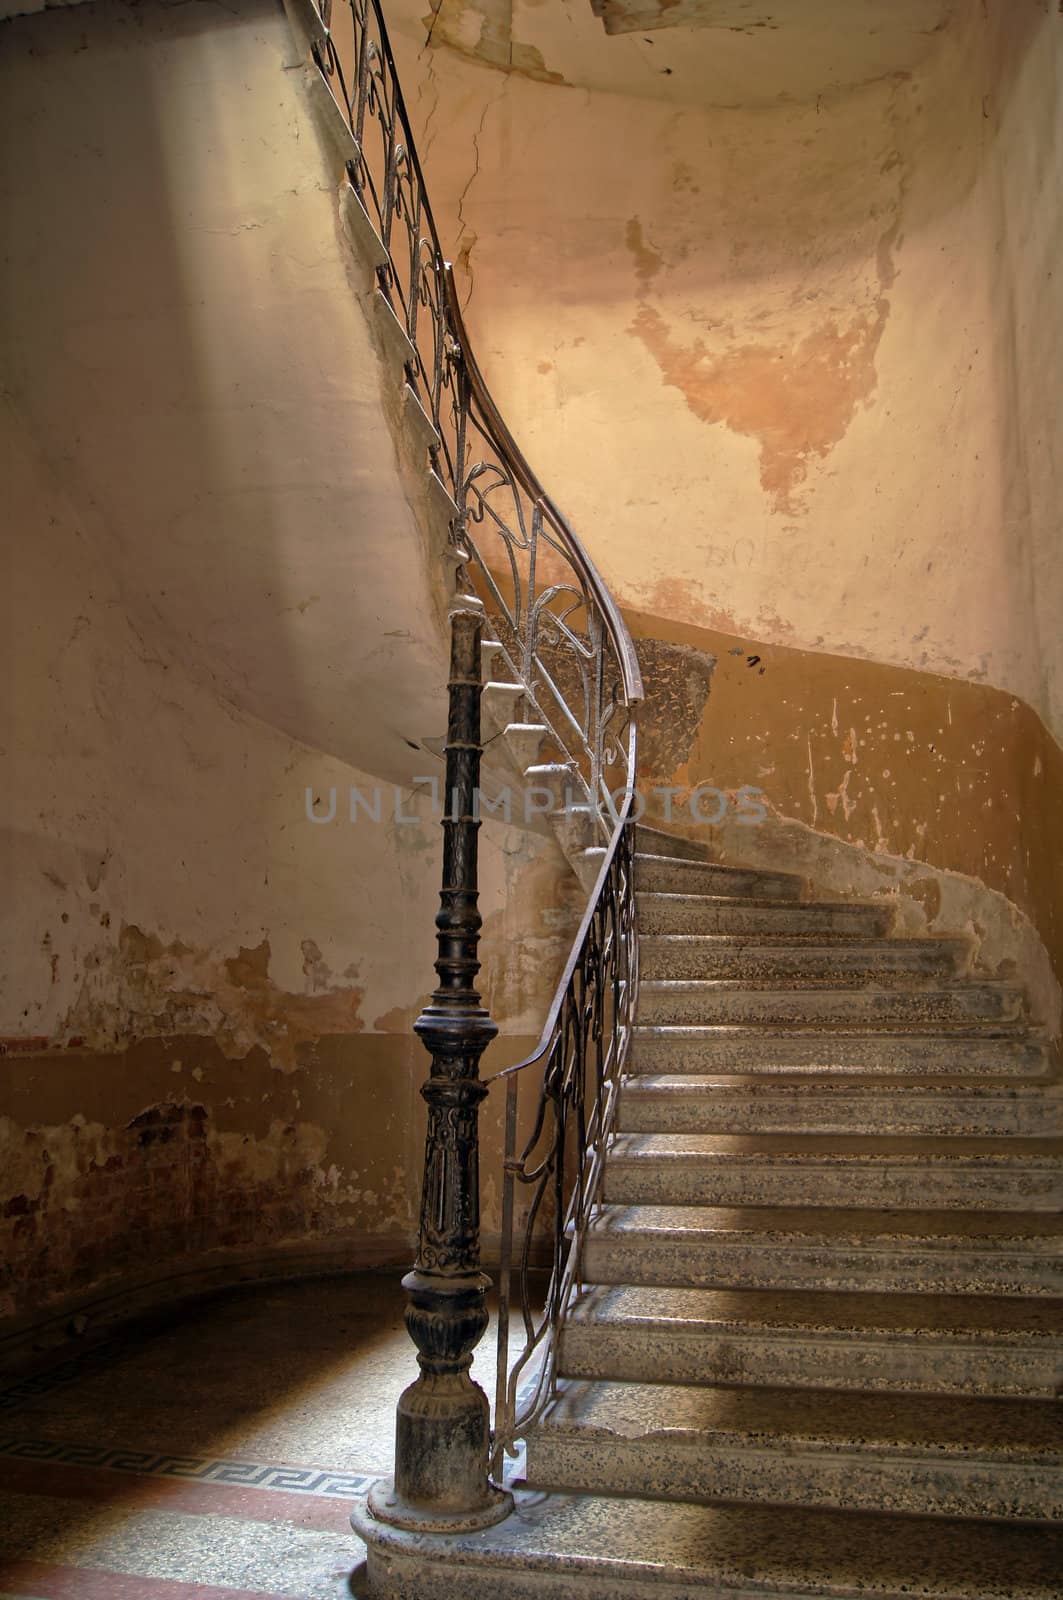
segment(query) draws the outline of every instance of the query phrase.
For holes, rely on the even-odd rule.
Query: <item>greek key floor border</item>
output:
[[[201,1457],[12,1437],[0,1437],[0,1459],[123,1472],[157,1477],[347,1499],[365,1492],[381,1472],[358,1473],[311,1467],[281,1466],[231,1458],[210,1459]]]

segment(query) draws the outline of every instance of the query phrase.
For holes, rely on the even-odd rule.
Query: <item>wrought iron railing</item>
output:
[[[525,691],[524,720],[549,729],[544,753],[554,765],[568,768],[567,786],[605,836],[612,832],[615,795],[633,785],[627,734],[631,707],[642,695],[635,649],[618,608],[579,540],[530,467],[497,409],[470,347],[452,271],[443,254],[421,171],[379,0],[301,0],[299,18],[350,137],[347,171],[353,193],[379,244],[378,287],[406,340],[406,380],[433,428],[426,466],[451,498],[454,548],[466,567],[461,576],[483,601],[500,650],[502,674]]]
[[[634,709],[643,692],[634,646],[616,605],[574,532],[538,481],[499,414],[471,350],[454,281],[433,220],[379,0],[287,0],[293,20],[308,39],[341,139],[354,216],[372,255],[390,334],[399,333],[408,388],[427,420],[427,469],[444,495],[460,587],[479,595],[508,681],[521,689],[523,720],[545,729],[542,752],[596,832],[602,865],[536,1052],[498,1076],[506,1095],[500,1331],[493,1459],[495,1466],[556,1392],[556,1333],[579,1283],[582,1239],[595,1207],[632,1023],[637,984],[632,811],[636,750]],[[461,1214],[465,1243],[449,1291],[423,1212],[418,1267],[407,1277],[410,1328],[421,1349],[422,1383],[464,1371],[473,1325],[478,1253],[469,1242],[476,1202],[469,1191],[476,1150],[450,1152],[451,1132],[430,1122],[425,1206],[441,1219]],[[440,988],[417,1026],[435,1055],[429,1105],[474,1104],[483,1090],[475,1064],[492,1029],[479,1012],[480,1034],[455,1043],[476,1007],[475,819],[455,815],[448,836],[453,883],[445,879],[440,925]],[[430,1488],[400,1463],[391,1497],[383,1490],[375,1514],[403,1525],[426,1527],[424,1505],[436,1504],[435,1527],[451,1526],[445,1483]],[[452,679],[448,762],[461,764],[461,751],[480,751],[478,730],[455,735],[471,682],[466,664]],[[483,1487],[465,1498],[471,1518],[490,1519],[498,1511]],[[531,1268],[546,1265],[546,1294],[536,1293]],[[425,1428],[424,1416],[405,1416],[400,1405],[400,1429]],[[519,1321],[516,1353],[509,1352],[514,1310]],[[427,1461],[434,1448],[419,1434],[418,1452]]]
[[[583,1243],[588,1226],[599,1207],[604,1160],[615,1123],[620,1080],[630,1043],[638,985],[638,948],[634,890],[634,824],[629,797],[606,854],[537,1047],[529,1057],[486,1081],[506,1085],[501,1271],[500,1275],[493,1470],[499,1474],[505,1450],[515,1454],[514,1445],[556,1395],[558,1333],[581,1282]],[[514,1310],[521,1320],[515,1350],[510,1337]],[[522,1085],[531,1088],[520,1131]],[[522,1193],[527,1197],[518,1220],[516,1203]]]

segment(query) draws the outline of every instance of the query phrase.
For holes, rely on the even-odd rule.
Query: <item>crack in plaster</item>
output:
[[[474,157],[474,167],[458,199],[456,208],[459,225],[459,229],[456,243],[458,247],[456,262],[464,271],[468,280],[468,288],[463,307],[464,311],[470,302],[474,286],[474,276],[471,263],[472,252],[478,240],[478,235],[469,225],[465,217],[464,208],[472,187],[481,172],[481,157],[480,140],[484,132],[487,119],[492,109],[498,105],[508,89],[508,78],[503,77],[497,94],[485,103],[478,127],[472,138]],[[467,231],[471,242],[462,244]]]

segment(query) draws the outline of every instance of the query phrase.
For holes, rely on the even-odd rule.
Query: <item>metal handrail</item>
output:
[[[506,1095],[495,1405],[492,1470],[500,1473],[503,1453],[516,1454],[515,1443],[549,1405],[557,1391],[557,1341],[562,1323],[581,1284],[584,1240],[598,1207],[605,1156],[614,1131],[619,1086],[628,1055],[638,986],[638,942],[634,888],[633,793],[626,796],[536,1048],[525,1059],[484,1079],[485,1084],[505,1083]],[[519,1304],[525,1342],[513,1361],[509,1352],[515,1232],[514,1202],[518,1183],[533,1193],[518,1256]],[[522,1076],[538,1065],[544,1069],[530,1133],[518,1151],[518,1104]],[[590,1027],[595,1055],[592,1106],[587,1114],[587,1034],[566,1026],[566,1010]],[[539,1264],[537,1230],[545,1231],[547,1284],[542,1296],[535,1293],[530,1274]],[[607,983],[612,988],[609,1035],[606,1039],[601,1005]],[[611,939],[595,941],[596,924],[611,918]],[[543,1198],[552,1187],[553,1213],[542,1217]],[[630,727],[632,771],[635,766],[637,729]]]
[[[638,974],[632,806],[637,750],[634,710],[644,693],[635,647],[617,604],[575,532],[536,476],[497,407],[471,347],[451,265],[443,254],[379,0],[338,0],[344,38],[332,27],[334,0],[285,0],[331,96],[332,131],[340,137],[350,189],[346,197],[373,255],[385,322],[400,332],[406,380],[430,427],[426,463],[449,501],[450,534],[461,588],[481,594],[504,661],[555,750],[554,768],[577,782],[604,849],[601,866],[535,1051],[478,1086],[504,1081],[506,1090],[501,1297],[493,1461],[495,1467],[555,1394],[557,1333],[579,1283],[583,1238],[598,1201],[605,1152],[612,1134],[619,1081],[630,1041]],[[520,1183],[532,1193],[518,1256],[524,1347],[512,1364],[508,1355],[515,1230],[515,1193]],[[546,1229],[551,1273],[542,1311],[533,1308],[528,1270],[542,1229]],[[537,1066],[542,1074],[530,1135],[517,1150],[518,1092]],[[606,782],[606,769],[616,762],[624,772],[620,790]],[[482,527],[500,541],[489,548],[472,531]],[[528,1392],[520,1392],[538,1352],[541,1356]],[[467,930],[474,950],[478,919]]]

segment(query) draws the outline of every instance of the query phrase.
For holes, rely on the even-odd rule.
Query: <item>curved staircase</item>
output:
[[[598,1209],[584,1239],[581,1292],[559,1333],[557,1398],[528,1433],[516,1514],[489,1532],[436,1540],[379,1530],[370,1565],[382,1594],[677,1599],[832,1596],[837,1600],[1058,1600],[1063,1584],[1063,1431],[1061,1423],[1063,1268],[1063,1100],[1046,1041],[1028,1021],[1022,989],[971,975],[964,940],[891,937],[888,908],[811,899],[799,878],[714,864],[697,844],[640,828],[636,864],[642,978],[638,1018]]]

